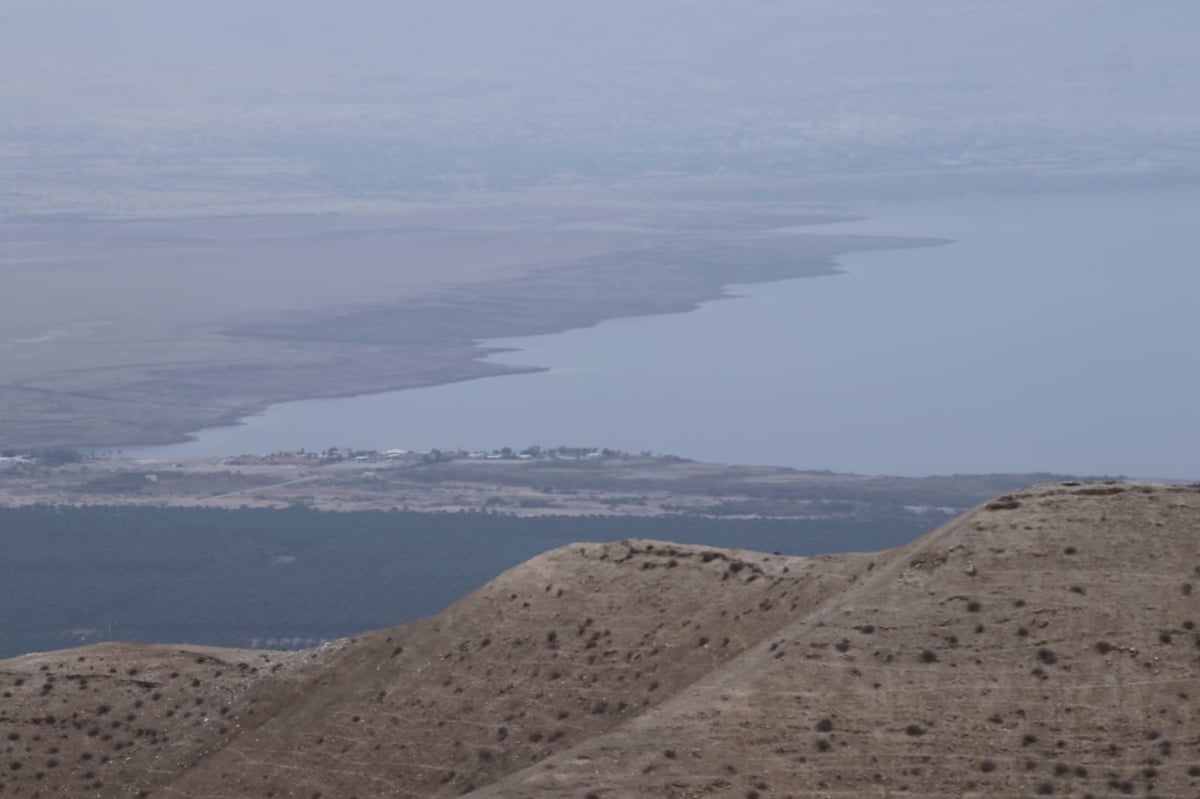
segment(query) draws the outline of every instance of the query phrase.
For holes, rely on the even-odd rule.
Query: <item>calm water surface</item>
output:
[[[829,231],[938,236],[956,240],[945,247],[858,254],[843,258],[844,275],[730,289],[737,298],[711,302],[693,313],[619,320],[561,334],[488,342],[515,350],[494,356],[499,361],[548,367],[548,371],[380,395],[280,404],[238,426],[201,431],[191,444],[126,451],[135,456],[177,458],[324,447],[481,449],[568,444],[671,453],[704,460],[894,474],[1038,471],[1200,478],[1200,224],[1200,186],[1105,193],[977,196],[866,207],[869,220],[826,226]]]

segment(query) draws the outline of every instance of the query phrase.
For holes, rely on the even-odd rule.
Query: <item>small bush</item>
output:
[[[937,653],[930,649],[925,649],[920,653],[919,660],[923,663],[933,663],[938,661]]]
[[[905,727],[905,734],[911,736],[915,737],[924,735],[926,732],[925,728],[917,724],[910,724]]]

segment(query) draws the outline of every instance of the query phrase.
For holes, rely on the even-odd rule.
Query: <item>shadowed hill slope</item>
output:
[[[111,644],[0,661],[0,796],[140,796],[310,797],[435,796],[523,797],[1196,795],[1200,785],[1200,629],[1200,489],[1183,487],[1061,484],[1035,487],[988,504],[901,549],[883,553],[797,558],[642,541],[558,548],[511,570],[433,618],[297,654]]]

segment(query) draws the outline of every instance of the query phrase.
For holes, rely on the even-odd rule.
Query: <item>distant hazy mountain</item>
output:
[[[0,7],[0,168],[6,176],[3,213],[70,208],[97,213],[120,211],[149,180],[163,203],[177,191],[211,187],[344,197],[383,192],[441,191],[669,171],[700,173],[728,171],[808,176],[917,170],[973,170],[1015,167],[1052,171],[1190,169],[1196,165],[1200,57],[1194,43],[1200,10],[1193,2],[916,0],[812,0],[808,2],[693,0],[562,2],[555,0],[392,2],[377,0],[179,4],[132,0],[108,2],[19,0]]]

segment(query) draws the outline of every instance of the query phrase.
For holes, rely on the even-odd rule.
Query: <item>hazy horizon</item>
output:
[[[1200,12],[1192,2],[1006,2],[922,0],[897,4],[873,0],[723,3],[718,0],[610,0],[586,4],[530,0],[493,4],[455,0],[435,4],[376,0],[178,4],[124,0],[98,5],[80,0],[9,0],[0,11],[0,168],[8,179],[0,214],[55,213],[138,215],[171,203],[193,208],[179,195],[242,191],[251,211],[262,194],[352,198],[411,192],[458,192],[666,172],[804,177],[922,171],[959,172],[1014,168],[1052,174],[1192,171],[1197,165]]]

